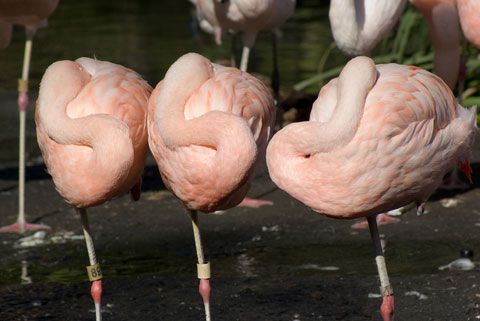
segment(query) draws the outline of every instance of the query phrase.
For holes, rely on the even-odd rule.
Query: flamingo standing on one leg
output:
[[[149,100],[148,115],[149,146],[158,164],[162,178],[166,185],[183,203],[192,218],[198,261],[198,276],[200,280],[199,290],[205,305],[206,319],[210,320],[209,298],[210,292],[210,274],[209,263],[205,262],[202,249],[197,218],[197,211],[210,212],[230,208],[238,204],[247,193],[254,168],[260,158],[264,157],[266,147],[274,122],[274,101],[269,91],[262,82],[248,74],[235,69],[213,64],[207,59],[197,54],[191,53],[180,57],[168,70],[163,81],[158,84]]]
[[[26,39],[23,64],[22,75],[18,82],[18,103],[20,124],[19,128],[19,194],[18,199],[19,209],[17,223],[0,228],[0,233],[16,233],[21,234],[27,231],[33,231],[41,229],[49,229],[48,226],[41,224],[28,224],[25,219],[24,205],[25,201],[24,193],[25,187],[25,135],[26,111],[29,103],[28,94],[28,87],[29,69],[31,57],[32,41],[37,29],[46,24],[46,18],[53,13],[58,4],[59,0],[0,0],[0,34],[0,39],[4,38],[4,46],[8,45],[11,33],[11,25],[16,24],[24,26],[26,31]]]
[[[250,51],[254,44],[258,33],[262,30],[269,30],[277,28],[285,22],[294,12],[296,0],[196,0],[197,10],[202,13],[202,16],[214,26],[218,26],[222,29],[229,29],[243,33],[243,48],[240,66],[240,70],[247,71],[248,62]],[[216,38],[221,37],[217,33]],[[276,64],[273,69],[277,70]]]
[[[337,47],[349,56],[368,55],[381,40],[386,37],[395,25],[403,12],[407,0],[392,1],[374,0],[346,1],[342,0],[332,0],[330,4],[329,15],[332,33]],[[387,214],[381,213],[377,215],[377,224],[382,225],[396,223],[401,219],[392,217]],[[352,228],[358,229],[368,228],[368,221],[362,221],[352,225]]]
[[[348,62],[338,78],[334,79],[322,88],[311,112],[310,121],[290,124],[274,135],[267,149],[267,164],[273,181],[281,188],[314,210],[334,218],[349,219],[359,217],[367,217],[375,247],[376,261],[380,277],[383,300],[380,313],[385,321],[392,320],[394,309],[393,291],[389,282],[384,258],[378,235],[375,214],[415,202],[421,211],[424,203],[441,182],[443,175],[460,162],[465,167],[476,132],[475,109],[467,110],[458,105],[450,89],[440,78],[419,68],[393,64],[375,66],[373,61],[366,57],[357,57]]]
[[[151,88],[138,74],[131,70],[115,64],[81,57],[75,61],[62,61],[52,64],[46,71],[41,82],[36,111],[37,139],[49,172],[52,176],[57,190],[70,205],[74,206],[81,216],[90,263],[87,269],[89,278],[92,282],[91,293],[95,303],[97,321],[101,320],[100,304],[102,291],[101,271],[97,261],[88,223],[86,208],[100,204],[119,194],[130,190],[134,200],[139,200],[141,177],[145,162],[147,150],[146,110]]]

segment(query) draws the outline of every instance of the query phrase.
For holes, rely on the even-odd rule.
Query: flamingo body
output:
[[[263,156],[274,121],[274,102],[269,90],[256,78],[234,68],[229,68],[214,64],[200,55],[191,53],[180,58],[171,66],[164,79],[154,90],[149,102],[148,123],[150,147],[159,167],[163,179],[168,188],[190,209],[208,212],[229,208],[238,204],[246,194],[254,167]]]
[[[339,49],[352,56],[368,54],[391,30],[397,22],[402,13],[405,6],[406,0],[387,1],[379,0],[358,0],[352,1],[336,0],[332,0],[330,5],[329,16],[332,31],[334,39]]]
[[[460,18],[460,21],[463,32],[468,41],[478,48],[480,48],[480,1],[476,0],[457,0],[457,6]]]
[[[244,32],[244,44],[250,47],[253,46],[257,33],[262,30],[267,30],[279,27],[293,14],[296,0],[231,0],[220,3],[216,0],[197,0],[196,4],[199,12],[214,26],[219,26],[223,29],[230,29],[236,31]]]
[[[375,66],[370,58],[358,57],[348,63],[339,77],[331,81],[323,87],[313,107],[309,121],[289,125],[276,134],[267,148],[267,162],[271,177],[278,186],[316,211],[335,218],[354,218],[379,213],[403,206],[411,202],[424,203],[441,182],[443,176],[459,162],[467,159],[475,134],[475,109],[466,110],[457,104],[450,90],[440,78],[419,68],[393,64]]]
[[[45,73],[41,83],[36,112],[37,134],[38,142],[48,169],[53,178],[56,188],[68,203],[78,208],[84,208],[100,204],[118,194],[128,191],[139,181],[145,164],[147,149],[146,108],[151,88],[138,74],[131,70],[116,64],[81,57],[75,61],[62,61],[52,64]]]
[[[0,20],[13,24],[25,26],[28,29],[35,29],[45,24],[46,24],[46,18],[54,12],[60,0],[0,0]]]

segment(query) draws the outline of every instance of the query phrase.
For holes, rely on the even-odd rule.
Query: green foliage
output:
[[[415,65],[428,70],[432,71],[434,54],[429,37],[427,25],[422,15],[413,7],[410,4],[404,13],[397,27],[392,31],[390,35],[379,44],[372,54],[372,58],[377,64],[388,63],[397,63],[409,65]],[[461,91],[463,104],[467,106],[476,105],[480,105],[480,51],[477,49],[465,43],[463,47],[463,53],[468,59],[466,64],[467,68],[466,80]],[[343,68],[343,64],[324,71],[324,68],[329,57],[340,54],[339,49],[335,49],[335,43],[333,43],[326,49],[319,62],[318,74],[312,77],[299,82],[293,86],[295,90],[304,90],[314,93],[328,80],[337,76]],[[346,57],[345,62],[349,59]]]

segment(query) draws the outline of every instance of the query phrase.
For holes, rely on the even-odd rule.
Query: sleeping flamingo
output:
[[[374,245],[383,298],[381,313],[384,321],[392,320],[394,309],[393,291],[388,279],[385,261],[379,239],[375,215],[414,202],[419,206],[418,210],[422,211],[424,203],[441,182],[444,174],[460,163],[465,170],[470,168],[467,161],[476,131],[475,108],[468,110],[458,105],[450,89],[440,78],[419,68],[393,64],[375,66],[373,61],[366,57],[357,57],[348,62],[339,76],[322,88],[311,112],[310,121],[290,124],[274,135],[267,149],[267,164],[272,180],[282,189],[314,210],[333,218],[344,219],[367,217]]]
[[[0,228],[0,233],[15,233],[22,234],[26,231],[33,231],[41,229],[48,229],[48,226],[41,224],[28,224],[25,219],[24,205],[25,201],[24,193],[25,189],[25,137],[26,111],[29,103],[28,94],[28,86],[29,70],[33,38],[38,28],[46,25],[46,18],[53,13],[58,4],[59,0],[0,0],[0,49],[7,46],[10,41],[12,24],[21,25],[25,27],[26,33],[26,39],[23,64],[22,73],[22,77],[18,81],[18,90],[19,94],[18,98],[19,118],[19,187],[18,202],[19,206],[17,222],[13,224]]]
[[[385,0],[359,0],[355,1],[335,0],[330,0],[329,17],[333,36],[338,48],[350,56],[365,55],[370,53],[374,48],[391,30],[397,22],[403,11],[407,0],[383,1]]]
[[[210,212],[230,208],[241,202],[247,192],[254,168],[260,159],[264,157],[266,147],[274,122],[274,103],[272,95],[262,82],[250,75],[237,69],[213,64],[207,59],[197,54],[189,53],[179,58],[168,70],[163,81],[159,83],[152,93],[148,108],[148,120],[149,146],[157,162],[164,183],[182,202],[191,216],[198,260],[198,277],[200,281],[199,291],[204,301],[206,320],[210,320],[210,266],[204,258],[198,224],[197,211]]]
[[[91,293],[95,303],[97,321],[101,320],[100,308],[102,289],[102,274],[96,258],[93,242],[89,228],[86,209],[104,202],[119,194],[131,191],[133,200],[139,200],[141,177],[148,149],[146,121],[146,110],[151,88],[138,74],[131,70],[116,64],[85,58],[80,58],[75,61],[60,61],[53,64],[47,69],[42,79],[36,109],[37,139],[49,172],[58,191],[68,203],[74,207],[81,217],[90,263],[87,269],[89,278],[92,282]]]
[[[221,37],[221,29],[225,30],[229,29],[243,33],[243,51],[240,66],[240,70],[247,71],[248,62],[250,51],[254,44],[258,33],[263,30],[269,30],[277,28],[283,24],[294,12],[296,0],[196,0],[197,9],[201,14],[210,24],[216,28],[215,37],[218,43]],[[273,69],[277,70],[276,64]],[[277,38],[273,37],[275,42]],[[273,61],[276,62],[276,57]],[[274,42],[274,49],[276,46]]]
[[[391,1],[375,0],[343,1],[345,0],[331,0],[329,10],[329,16],[332,33],[337,47],[349,56],[368,55],[381,40],[383,40],[397,23],[405,7],[406,0]],[[387,214],[382,213],[377,216],[377,224],[382,225],[400,222],[400,218],[394,218]],[[351,225],[355,229],[368,227],[368,222],[364,221]]]

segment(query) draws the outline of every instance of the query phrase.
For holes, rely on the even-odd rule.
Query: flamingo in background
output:
[[[358,0],[354,1],[336,0],[330,0],[329,17],[333,36],[338,48],[350,56],[365,55],[370,53],[374,48],[391,30],[397,22],[401,15],[405,6],[406,0],[385,1],[383,0]]]
[[[239,204],[247,192],[255,165],[263,158],[268,140],[274,124],[274,101],[269,91],[262,82],[252,76],[237,69],[213,64],[207,59],[197,54],[189,53],[179,58],[168,70],[163,81],[159,83],[152,93],[148,108],[148,120],[149,146],[157,162],[164,183],[183,203],[191,217],[194,233],[198,262],[199,291],[204,301],[206,320],[210,321],[210,265],[204,258],[198,224],[197,211],[210,212],[230,208]]]
[[[197,11],[213,26],[217,28],[215,32],[217,43],[221,37],[221,29],[229,29],[243,33],[243,48],[240,66],[240,70],[245,71],[247,70],[249,56],[256,39],[257,34],[263,30],[269,30],[277,28],[285,22],[294,12],[296,0],[196,0]],[[277,69],[276,62],[276,51],[275,49],[274,68],[274,74]],[[274,35],[274,48],[276,48],[276,39]]]
[[[93,242],[89,228],[86,208],[100,204],[119,194],[131,191],[133,200],[138,200],[140,196],[141,177],[145,162],[148,148],[146,122],[146,110],[151,88],[138,74],[131,70],[116,64],[85,58],[80,58],[75,61],[60,61],[53,64],[47,69],[42,79],[36,109],[37,139],[48,170],[52,177],[57,190],[68,203],[74,207],[81,217],[90,263],[86,270],[92,283],[91,292],[95,304],[97,321],[101,320],[102,273],[96,258]]]
[[[19,124],[19,194],[18,199],[19,209],[17,223],[0,228],[0,233],[15,233],[22,234],[26,231],[33,231],[41,229],[49,229],[48,226],[41,224],[28,224],[25,219],[25,213],[24,208],[25,200],[24,196],[25,192],[25,137],[26,111],[29,103],[28,92],[28,85],[29,71],[33,38],[38,28],[46,25],[46,18],[54,12],[60,0],[0,0],[0,49],[7,46],[10,40],[11,34],[12,24],[23,25],[26,31],[26,39],[23,64],[22,73],[22,77],[18,81],[18,92]]]
[[[410,0],[413,5],[423,14],[428,23],[430,37],[435,51],[434,62],[434,72],[442,78],[453,91],[457,83],[460,83],[458,97],[460,103],[462,94],[466,71],[465,61],[462,64],[461,51],[461,37],[460,24],[463,20],[463,28],[465,36],[469,39],[474,39],[474,33],[480,35],[477,31],[478,27],[475,26],[475,20],[478,26],[480,23],[480,6],[477,1],[453,0]],[[446,178],[441,186],[444,189],[465,189],[470,187],[459,178],[457,170],[455,168],[447,179]],[[464,17],[459,19],[459,15]]]
[[[476,108],[467,110],[458,105],[450,89],[440,78],[419,68],[393,64],[375,66],[373,61],[366,57],[357,57],[348,62],[339,76],[322,88],[311,112],[310,121],[290,124],[274,135],[267,149],[267,164],[272,180],[282,189],[314,210],[333,218],[345,219],[367,217],[376,253],[376,261],[381,283],[383,302],[380,310],[384,321],[392,320],[394,311],[394,299],[377,230],[376,214],[415,202],[423,211],[423,204],[441,183],[443,175],[460,163],[465,171],[470,168],[467,161],[476,133]]]
[[[422,13],[427,21],[430,37],[435,51],[434,60],[434,73],[441,77],[452,90],[455,88],[457,82],[460,69],[460,43],[461,37],[459,21],[456,5],[457,0],[410,0],[413,5]]]
[[[461,27],[466,38],[471,43],[476,47],[480,49],[480,2],[477,0],[457,0],[457,6],[460,18]]]

